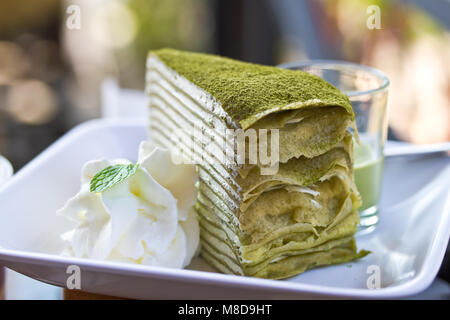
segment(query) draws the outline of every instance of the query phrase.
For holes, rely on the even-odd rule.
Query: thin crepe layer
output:
[[[259,263],[262,258],[267,258],[274,254],[281,254],[286,250],[302,250],[316,246],[325,241],[353,234],[356,230],[356,226],[359,221],[359,217],[356,210],[352,210],[352,206],[344,205],[340,209],[336,218],[327,228],[316,228],[312,225],[307,223],[296,223],[279,229],[276,233],[268,235],[261,242],[247,245],[235,246],[239,241],[238,237],[226,226],[224,226],[214,213],[208,208],[204,207],[201,203],[196,203],[196,210],[199,215],[200,225],[217,238],[222,240],[230,249],[234,254],[251,264]]]
[[[300,223],[310,225],[314,228],[324,228],[331,224],[338,214],[344,204],[350,202],[350,208],[352,208],[352,200],[348,200],[350,196],[350,191],[345,182],[335,176],[331,179],[318,183],[310,188],[299,188],[302,192],[298,192],[293,188],[280,188],[265,192],[263,196],[259,197],[239,218],[241,228],[243,232],[242,243],[257,243],[261,241],[269,234],[276,234],[279,229],[295,224]]]
[[[316,267],[343,263],[362,258],[370,252],[363,250],[357,252],[356,242],[353,237],[346,238],[347,242],[340,243],[336,245],[328,247],[324,247],[323,250],[300,255],[294,255],[268,265],[267,267],[252,275],[256,277],[276,279],[281,279],[293,276],[297,274]]]
[[[341,239],[350,237],[354,234],[359,218],[358,212],[354,211],[331,229],[326,231],[318,238],[311,233],[309,234],[303,230],[296,234],[293,230],[285,237],[278,239],[282,242],[287,242],[283,245],[269,249],[264,248],[250,253],[246,253],[246,247],[242,247],[244,259],[239,258],[239,252],[233,251],[233,248],[223,230],[217,225],[211,226],[209,221],[203,217],[199,211],[201,231],[201,238],[203,249],[214,248],[208,251],[215,253],[217,259],[233,269],[241,269],[236,274],[241,274],[253,275],[257,273],[261,273],[267,266],[293,256],[299,256],[316,252],[327,250],[339,244]],[[356,248],[348,258],[350,260],[357,256]],[[277,278],[289,277],[293,274],[287,273],[284,275],[278,275]],[[303,238],[297,237],[303,234]],[[365,255],[367,253],[361,252]],[[297,272],[291,270],[293,273]]]

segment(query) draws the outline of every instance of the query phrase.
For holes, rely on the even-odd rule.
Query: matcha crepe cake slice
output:
[[[199,174],[198,199],[195,205],[201,229],[202,257],[221,272],[242,275],[279,279],[292,276],[314,267],[345,262],[364,257],[367,251],[357,251],[354,237],[359,219],[357,210],[361,200],[354,184],[353,169],[353,141],[351,131],[355,132],[354,114],[348,99],[335,88],[318,77],[302,72],[252,64],[212,55],[177,51],[172,49],[161,49],[149,53],[147,64],[147,90],[150,100],[150,135],[154,142],[182,153],[184,157],[196,164]],[[264,156],[277,159],[268,163]],[[242,139],[228,139],[240,135]]]

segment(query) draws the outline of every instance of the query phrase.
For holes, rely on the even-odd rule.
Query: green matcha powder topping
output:
[[[344,108],[354,117],[353,111],[348,98],[332,85],[318,77],[301,71],[288,70],[238,61],[232,59],[214,55],[188,52],[171,49],[161,49],[149,52],[155,55],[170,68],[213,96],[218,101],[222,104],[223,109],[230,115],[233,121],[237,122],[245,129],[266,115],[277,111],[295,109],[306,107],[339,106]]]

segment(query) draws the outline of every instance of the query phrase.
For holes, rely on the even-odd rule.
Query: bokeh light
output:
[[[48,85],[41,81],[33,79],[28,80],[18,81],[10,85],[6,100],[6,111],[16,120],[23,123],[36,125],[48,122],[55,116],[58,110],[57,107],[57,98],[54,92]]]

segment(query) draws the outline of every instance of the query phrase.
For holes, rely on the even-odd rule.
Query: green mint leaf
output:
[[[98,172],[93,178],[90,183],[90,192],[101,192],[121,182],[131,176],[137,171],[138,165],[130,164],[127,165],[123,164],[109,166]]]

